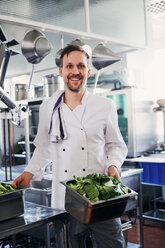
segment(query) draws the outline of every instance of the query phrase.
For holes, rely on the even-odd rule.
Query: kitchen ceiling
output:
[[[161,0],[147,0],[147,11],[149,18],[149,22],[152,28],[153,44],[154,48],[157,49],[165,49],[165,1]]]
[[[156,0],[148,0],[147,7],[147,12],[148,10],[151,14],[156,15],[160,15],[158,16],[165,14],[165,1],[159,0],[160,1]]]

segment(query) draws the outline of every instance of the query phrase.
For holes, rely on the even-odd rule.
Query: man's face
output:
[[[90,69],[88,68],[87,59],[84,53],[80,51],[73,51],[68,54],[69,55],[66,54],[64,55],[62,63],[62,67],[59,68],[59,73],[62,78],[63,76],[64,82],[66,87],[73,92],[78,92],[82,89],[83,89],[90,74]]]

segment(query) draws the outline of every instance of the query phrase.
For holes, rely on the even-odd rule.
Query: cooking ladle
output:
[[[107,47],[102,43],[99,43],[94,49],[92,53],[92,65],[97,69],[97,73],[95,79],[94,88],[93,92],[95,93],[99,76],[100,74],[101,69],[102,69],[108,66],[121,60],[121,58],[114,53]]]

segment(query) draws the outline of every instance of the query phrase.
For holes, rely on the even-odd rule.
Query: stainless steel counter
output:
[[[122,169],[121,176],[121,180],[123,184],[124,184],[138,193],[138,195],[137,199],[130,199],[127,204],[125,211],[127,212],[133,209],[137,209],[137,211],[139,219],[139,226],[140,242],[139,247],[144,247],[143,230],[143,222],[142,213],[143,209],[142,196],[141,175],[143,169],[138,168],[134,168],[124,167]]]
[[[66,212],[64,211],[52,209],[52,208],[28,202],[25,201],[25,209],[24,214],[20,216],[6,221],[0,222],[0,239],[13,235],[17,234],[21,232],[25,231],[38,226],[43,225],[56,220],[64,220],[62,219],[66,217]]]
[[[159,163],[165,163],[165,153],[160,153],[162,154],[151,154],[147,156],[143,156],[135,158],[128,158],[124,161],[133,162],[144,162]]]
[[[122,168],[121,175],[121,179],[123,179],[123,178],[135,175],[141,174],[143,171],[143,169],[137,168]]]

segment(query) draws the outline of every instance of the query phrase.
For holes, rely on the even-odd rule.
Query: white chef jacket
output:
[[[34,142],[36,148],[30,161],[25,170],[34,174],[33,180],[37,180],[42,177],[43,167],[51,161],[53,162],[52,173],[52,201],[51,205],[53,208],[64,209],[65,187],[59,182],[71,179],[75,176],[86,176],[87,174],[99,172],[100,173],[104,173],[110,165],[115,165],[120,170],[122,164],[127,154],[127,148],[119,131],[117,113],[112,100],[107,98],[91,94],[86,90],[80,105],[76,107],[73,111],[62,101],[60,105],[63,123],[68,137],[64,140],[53,141],[51,134],[48,134],[51,118],[53,108],[62,91],[56,91],[51,98],[43,102],[40,107],[38,132]],[[54,129],[56,130],[56,122],[54,117],[52,124]]]

